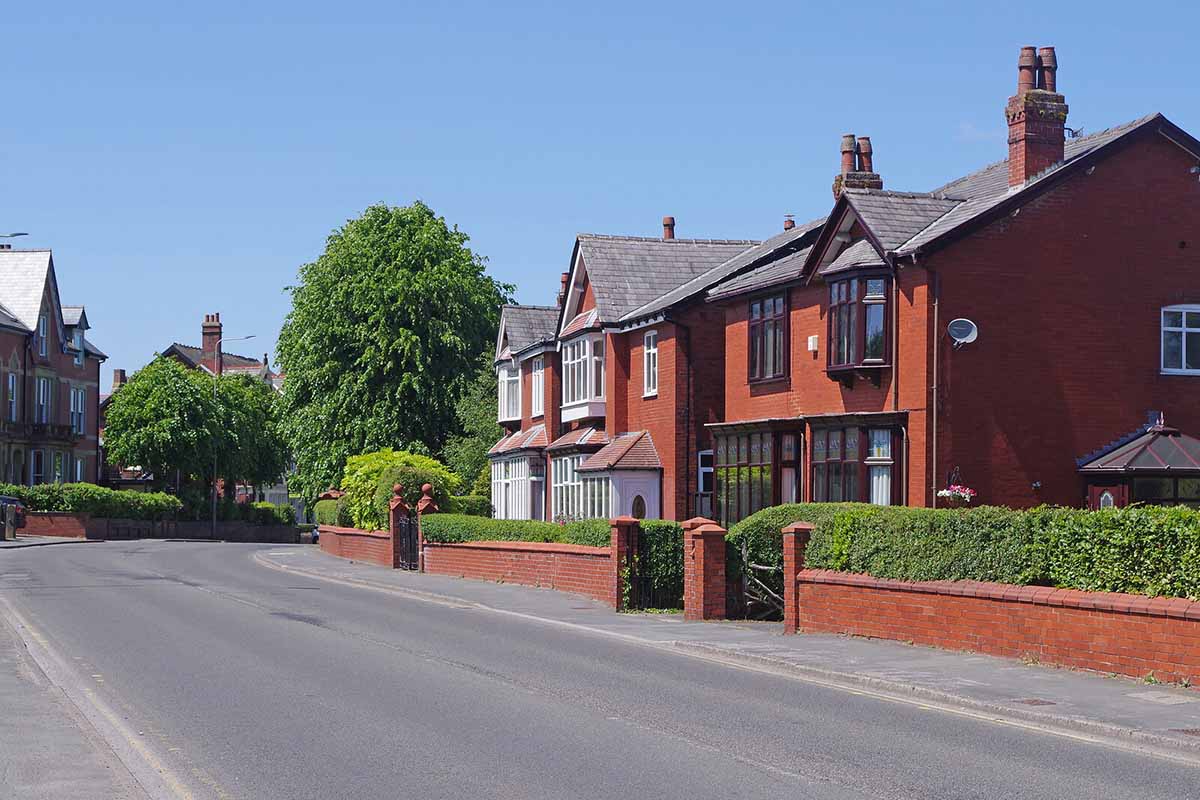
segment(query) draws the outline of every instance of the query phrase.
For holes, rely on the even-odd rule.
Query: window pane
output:
[[[1173,478],[1135,478],[1133,482],[1133,501],[1145,500],[1152,501],[1156,500],[1169,499],[1173,497]]]
[[[829,500],[832,502],[839,502],[843,500],[842,487],[842,465],[839,463],[831,463],[828,465],[829,481]]]
[[[719,436],[716,440],[716,447],[715,456],[717,465],[724,465],[726,462],[726,447],[727,437],[723,436]]]
[[[1177,328],[1182,326],[1182,320],[1183,316],[1182,312],[1174,311],[1163,311],[1163,327],[1175,327]]]
[[[796,470],[792,467],[783,467],[781,471],[780,499],[782,504],[794,503],[798,502],[798,497],[796,481]]]
[[[857,502],[862,499],[858,487],[859,481],[858,464],[848,462],[843,464],[843,499],[848,502]]]
[[[866,296],[883,296],[885,289],[885,283],[884,279],[868,279],[866,282]]]
[[[827,498],[826,466],[823,464],[813,466],[813,473],[812,498],[814,502],[824,502]]]
[[[751,378],[759,377],[760,373],[759,366],[760,363],[759,352],[761,348],[761,326],[757,324],[750,325],[749,342],[749,374]]]
[[[812,457],[814,461],[822,461],[826,460],[826,445],[827,431],[814,431],[812,444],[813,452]]]
[[[869,457],[874,458],[891,458],[891,431],[888,429],[873,429],[870,433],[870,446]]]
[[[1185,315],[1185,326],[1194,329],[1200,329],[1200,312],[1187,312]]]
[[[892,496],[891,489],[891,466],[871,466],[870,471],[870,502],[877,505],[890,505]]]
[[[750,320],[758,320],[761,316],[761,304],[758,300],[750,304]]]
[[[1200,478],[1180,478],[1178,481],[1178,494],[1181,499],[1195,500],[1200,498]]]
[[[858,461],[860,456],[859,437],[860,432],[858,428],[849,428],[845,430],[844,439],[844,454],[843,459],[849,461]]]
[[[763,331],[762,335],[764,348],[763,371],[763,377],[770,377],[776,375],[775,325],[774,321],[764,322],[762,327]]]
[[[828,433],[828,447],[826,455],[827,460],[840,460],[842,456],[842,450],[841,446],[842,438],[842,430],[830,430]]]
[[[865,305],[866,325],[866,338],[864,352],[864,358],[871,359],[884,359],[884,305],[879,303]]]
[[[738,454],[738,463],[745,463],[748,461],[749,453],[749,437],[745,435],[738,436],[739,453]]]
[[[848,327],[850,307],[839,309],[838,321],[837,338],[838,343],[837,350],[837,358],[836,363],[841,364],[845,364],[849,362],[849,327]]]
[[[1162,367],[1165,369],[1178,369],[1182,368],[1182,358],[1183,334],[1179,332],[1163,331],[1163,360]]]
[[[1189,332],[1185,334],[1186,338],[1185,349],[1185,369],[1200,370],[1200,332]]]
[[[859,359],[859,331],[857,321],[858,303],[852,303],[847,307],[848,325],[848,348],[847,346],[848,359],[847,363],[858,363]]]
[[[739,476],[738,479],[738,511],[739,519],[749,515],[750,501],[750,493],[751,485],[749,467],[742,467],[738,469]]]
[[[796,436],[792,434],[783,434],[781,442],[781,460],[786,462],[795,460],[796,454]]]

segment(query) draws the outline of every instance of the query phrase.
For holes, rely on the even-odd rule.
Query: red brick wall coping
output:
[[[447,543],[424,542],[426,548],[445,548],[513,551],[518,552],[555,553],[596,556],[606,558],[611,557],[611,547],[598,547],[560,543],[548,543],[513,541],[483,541]]]
[[[1119,593],[1097,592],[1036,586],[1021,586],[990,582],[968,581],[931,581],[913,582],[880,578],[865,574],[840,572],[829,570],[803,570],[797,575],[801,583],[826,584],[895,591],[964,597],[1118,613],[1165,617],[1200,621],[1200,602],[1179,598],[1156,597]]]
[[[321,525],[317,528],[321,534],[331,533],[342,536],[361,536],[389,540],[391,536],[388,531],[368,531],[359,529],[326,525]]]

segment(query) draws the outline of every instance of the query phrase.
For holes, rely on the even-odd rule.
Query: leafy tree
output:
[[[127,465],[137,465],[151,472],[160,486],[175,482],[177,474],[185,478],[210,475],[213,449],[213,437],[217,432],[217,417],[212,396],[211,380],[172,359],[159,357],[133,375],[113,396],[107,410],[105,424],[105,447],[109,461]]]
[[[501,304],[509,300],[512,288],[485,275],[483,259],[467,248],[468,235],[450,227],[427,206],[419,202],[400,208],[377,204],[332,233],[320,258],[300,268],[298,285],[290,288],[293,305],[280,334],[278,353],[282,370],[287,375],[282,400],[283,431],[298,465],[292,484],[310,498],[337,481],[348,456],[393,446],[414,452],[439,453],[456,426],[455,405],[471,381],[479,356],[494,343]]]
[[[474,378],[456,404],[456,416],[461,433],[451,437],[444,450],[444,461],[462,480],[464,485],[475,485],[477,477],[488,469],[487,451],[503,436],[503,428],[498,424],[496,410],[497,382],[496,373],[490,364],[484,363],[478,370]],[[490,477],[488,478],[489,490],[485,495],[490,494]]]
[[[272,484],[279,480],[287,469],[287,448],[278,423],[278,394],[270,384],[253,375],[222,375],[218,382],[218,411],[223,416],[218,431],[218,474],[227,479],[260,487]]]

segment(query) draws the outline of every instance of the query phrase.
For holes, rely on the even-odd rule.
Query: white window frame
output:
[[[1187,349],[1187,341],[1189,333],[1200,336],[1200,327],[1192,327],[1187,324],[1189,314],[1200,316],[1200,304],[1179,304],[1160,308],[1160,368],[1161,374],[1179,375],[1200,375],[1200,369],[1190,369],[1186,367],[1188,362]],[[1165,339],[1168,332],[1179,333],[1181,341],[1180,348],[1180,367],[1168,367],[1164,365],[1165,359]],[[1167,326],[1165,317],[1169,313],[1180,313],[1180,326]]]
[[[545,361],[543,356],[537,356],[532,360],[531,369],[531,418],[544,416],[544,371]]]
[[[49,422],[51,413],[50,407],[51,383],[50,378],[46,377],[38,377],[36,380],[36,394],[35,423],[46,424]]]
[[[86,388],[71,388],[70,393],[70,421],[72,433],[83,434],[85,424]]]
[[[492,461],[491,465],[493,513],[496,519],[525,520],[530,519],[530,465],[528,456]]]
[[[74,333],[74,341],[73,343],[75,348],[74,363],[77,367],[83,364],[84,353],[83,355],[83,332],[77,328]]]
[[[606,350],[602,334],[579,337],[561,345],[562,383],[562,406],[567,407],[593,401],[603,401],[605,397],[605,362]]]
[[[46,356],[48,351],[47,345],[48,333],[48,322],[47,315],[43,313],[39,316],[38,325],[38,352],[40,356]]]
[[[520,367],[500,366],[498,373],[498,421],[517,421],[521,419],[521,388]]]
[[[658,335],[656,330],[650,330],[643,335],[643,397],[653,397],[658,395],[659,376],[658,371],[659,362],[658,355]]]
[[[7,414],[9,422],[16,422],[18,417],[18,397],[17,399],[18,385],[17,376],[15,372],[9,372],[7,376],[7,397],[8,409]]]
[[[85,482],[84,475],[85,461],[84,457],[77,457],[74,458],[74,482],[79,483]]]
[[[866,467],[866,476],[869,502],[878,505],[892,505],[892,498],[894,490],[893,483],[896,477],[895,472],[895,462],[893,450],[893,433],[891,428],[869,428],[864,430],[866,441],[865,456],[863,460]],[[886,470],[887,476],[886,493],[880,498],[876,498],[874,475]],[[887,446],[886,454],[875,455],[874,441],[876,434],[881,434]]]

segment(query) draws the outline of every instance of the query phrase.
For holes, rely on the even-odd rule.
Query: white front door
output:
[[[661,517],[660,491],[661,478],[657,472],[633,472],[615,471],[612,476],[615,498],[617,502],[617,510],[620,515],[649,519],[657,519]]]

